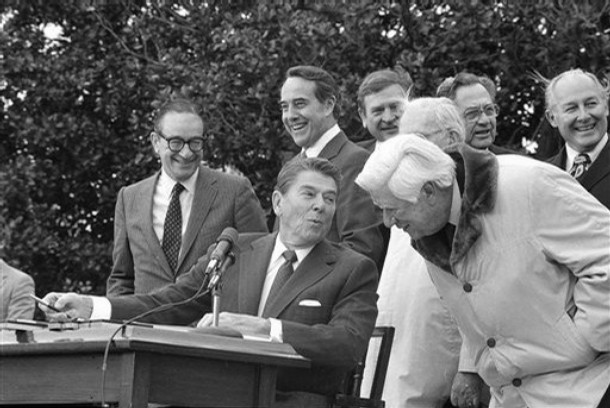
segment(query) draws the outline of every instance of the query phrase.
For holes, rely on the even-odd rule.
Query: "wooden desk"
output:
[[[129,326],[116,336],[108,359],[103,391],[105,402],[125,407],[144,408],[149,402],[194,407],[269,407],[274,399],[277,367],[309,367],[309,361],[297,354],[290,345],[247,340],[231,337],[224,337],[193,330]],[[84,323],[75,329],[58,331],[46,329],[24,330],[0,329],[0,405],[28,404],[37,405],[99,404],[102,400],[102,369],[104,349],[111,334],[119,325],[112,323]]]

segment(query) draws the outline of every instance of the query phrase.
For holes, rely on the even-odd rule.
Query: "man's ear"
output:
[[[437,192],[438,192],[437,188],[432,182],[428,181],[423,184],[420,191],[420,199],[424,199],[427,203],[432,205],[435,203],[437,196]]]
[[[455,144],[460,143],[460,138],[458,133],[455,129],[451,129],[447,132],[449,133],[448,138],[448,144],[452,145]]]
[[[281,205],[282,197],[281,193],[277,190],[274,190],[272,194],[272,207],[275,214],[279,219],[281,212]]]
[[[336,103],[336,99],[334,96],[330,96],[332,97],[327,98],[324,104],[327,111],[327,115],[333,115],[334,108]]]
[[[156,132],[152,131],[149,138],[154,151],[158,156],[159,154],[159,149],[158,145],[159,141],[159,137]]]
[[[365,113],[363,109],[359,107],[358,109],[358,113],[362,123],[364,129],[365,128],[366,130],[366,122],[365,124],[366,117]]]
[[[554,112],[553,113],[552,109],[547,109],[545,112],[545,114],[546,118],[551,125],[552,127],[557,128],[558,126],[558,124],[556,120]]]

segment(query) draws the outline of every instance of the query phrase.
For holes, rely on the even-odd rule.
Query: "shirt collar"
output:
[[[311,146],[307,148],[303,148],[302,150],[306,155],[308,157],[317,157],[323,149],[336,135],[340,133],[341,129],[340,129],[338,124],[335,124],[329,129]]]
[[[597,159],[608,140],[608,134],[606,133],[600,140],[596,146],[591,151],[583,152],[581,153],[586,153],[589,157],[592,163]],[[582,152],[578,152],[571,147],[567,143],[565,144],[566,152],[566,170],[570,170],[572,166],[577,155],[578,155]]]
[[[275,244],[271,257],[271,262],[272,262],[280,258],[284,252],[289,249],[285,245],[281,240],[278,233],[278,235],[276,239]],[[311,251],[315,245],[306,248],[296,249],[294,250],[296,254],[297,258],[296,264],[299,264]]]
[[[173,187],[177,182],[167,174],[162,167],[158,183],[160,188],[165,191],[165,190],[169,190],[170,194]],[[180,182],[188,193],[194,194],[195,190],[196,183],[199,171],[198,167],[195,172],[184,182]]]
[[[452,201],[449,219],[449,223],[453,224],[454,226],[458,226],[459,218],[461,213],[461,209],[462,199],[460,195],[459,187],[457,181],[458,180],[454,180],[453,186],[453,190]]]

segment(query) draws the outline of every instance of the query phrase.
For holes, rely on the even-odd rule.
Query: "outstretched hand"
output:
[[[65,322],[80,318],[89,319],[91,316],[93,308],[93,302],[89,297],[73,293],[57,293],[53,292],[46,295],[43,299],[46,303],[54,307],[57,311],[40,304],[40,309],[45,313],[47,321],[54,322]]]

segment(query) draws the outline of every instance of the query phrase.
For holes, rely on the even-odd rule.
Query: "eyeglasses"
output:
[[[468,122],[473,122],[477,121],[480,117],[483,112],[487,117],[494,117],[498,115],[499,109],[498,105],[494,104],[488,104],[486,105],[482,105],[465,110],[463,114],[464,119]]]
[[[188,140],[184,140],[183,138],[178,136],[174,137],[167,137],[158,130],[154,132],[166,141],[170,150],[175,153],[180,152],[183,148],[186,143],[190,150],[195,153],[200,151],[204,148],[205,141],[202,137],[198,137],[192,138]]]

